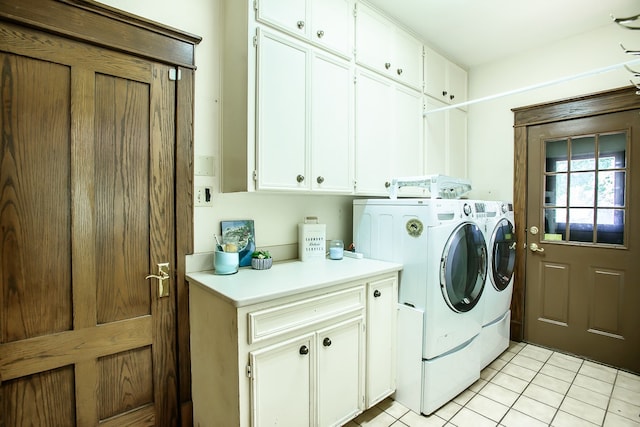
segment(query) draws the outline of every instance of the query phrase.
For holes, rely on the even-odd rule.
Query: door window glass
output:
[[[611,133],[570,137],[545,141],[545,169],[544,208],[545,227],[544,240],[602,244],[623,245],[625,223],[627,163],[627,132],[615,132]]]

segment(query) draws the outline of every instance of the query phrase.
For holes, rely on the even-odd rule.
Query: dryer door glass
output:
[[[442,293],[449,307],[456,312],[466,312],[472,309],[478,302],[483,290],[486,276],[487,264],[487,253],[484,235],[478,226],[472,223],[463,223],[452,233],[445,246],[440,265],[440,281]]]
[[[514,229],[512,224],[509,220],[502,218],[494,230],[492,238],[493,245],[492,252],[492,261],[491,276],[494,287],[499,291],[503,291],[510,283],[513,275],[515,263],[516,251],[516,243]]]

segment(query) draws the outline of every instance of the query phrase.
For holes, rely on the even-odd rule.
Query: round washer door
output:
[[[508,220],[504,218],[499,221],[494,230],[491,241],[493,242],[492,252],[491,275],[492,283],[496,290],[501,291],[507,288],[512,278],[514,270],[516,254],[516,242],[513,224]]]
[[[478,302],[484,288],[487,266],[487,254],[486,244],[483,233],[478,226],[472,223],[464,223],[455,229],[447,241],[441,258],[440,269],[440,282],[442,294],[449,307],[455,312],[466,312],[472,309]]]

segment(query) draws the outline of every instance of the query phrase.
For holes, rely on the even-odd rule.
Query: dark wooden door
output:
[[[640,318],[637,306],[640,299],[640,229],[638,207],[640,192],[637,176],[640,172],[640,109],[626,111],[528,127],[528,153],[526,261],[525,336],[528,341],[559,349],[622,368],[640,372]]]
[[[174,425],[178,424],[176,363],[174,279],[174,194],[175,84],[168,79],[169,67],[5,23],[0,28],[0,82],[2,146],[0,161],[0,426],[12,426]],[[157,263],[170,263],[169,297],[159,298],[157,280],[144,278],[157,271]]]

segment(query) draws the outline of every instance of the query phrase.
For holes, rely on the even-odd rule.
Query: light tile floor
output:
[[[613,427],[640,426],[640,376],[530,344],[512,342],[507,350],[497,359],[482,371],[480,379],[450,402],[428,417],[417,414],[389,398],[347,423],[345,427],[365,426],[370,427],[443,427],[482,427],[486,426],[523,427],[553,426],[558,427],[587,427],[600,426]]]

